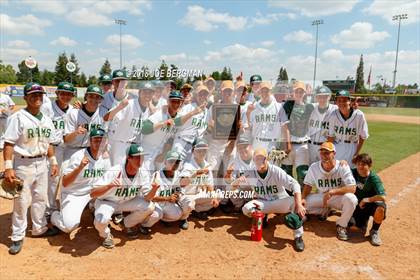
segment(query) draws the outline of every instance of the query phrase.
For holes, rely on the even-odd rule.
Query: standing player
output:
[[[0,151],[3,150],[4,144],[4,133],[6,129],[7,119],[12,112],[13,112],[15,105],[14,101],[9,97],[10,96],[0,92]]]
[[[152,190],[150,187],[149,173],[141,168],[145,153],[141,146],[137,144],[131,144],[127,151],[126,162],[113,167],[111,170],[107,170],[102,178],[91,192],[91,198],[97,198],[95,202],[95,216],[94,225],[103,241],[102,245],[106,248],[114,248],[113,238],[109,226],[110,220],[115,211],[122,212],[130,212],[130,214],[124,218],[124,227],[129,238],[137,238],[139,233],[138,225],[146,221],[154,209],[154,205],[150,200],[155,196],[158,186],[155,186]],[[148,230],[141,227],[141,233],[148,234]]]
[[[341,164],[335,157],[335,146],[330,142],[324,142],[320,147],[320,156],[321,160],[312,164],[309,169],[304,181],[304,186],[302,198],[308,214],[319,214],[321,220],[325,220],[328,215],[329,209],[332,208],[342,211],[341,216],[336,220],[337,228],[337,238],[341,240],[348,240],[347,229],[348,224],[357,205],[357,199],[355,195],[356,184],[349,166]],[[311,193],[313,187],[317,189],[318,193]]]
[[[101,87],[104,94],[105,95],[106,95],[111,92],[112,92],[112,76],[109,74],[104,74],[99,77],[99,84]]]
[[[260,97],[258,92],[260,88],[261,82],[262,84],[262,79],[261,75],[255,74],[250,77],[250,81],[251,91],[248,96],[248,101],[250,101],[252,103],[259,101],[259,99]]]
[[[71,156],[68,163],[63,172],[61,195],[60,211],[54,211],[51,216],[51,223],[57,227],[62,231],[68,233],[72,232],[79,225],[82,213],[86,206],[92,199],[90,195],[93,186],[97,185],[99,179],[104,176],[105,171],[110,169],[111,165],[108,158],[104,158],[100,150],[105,134],[105,130],[93,128],[89,134],[89,147],[78,151]]]
[[[370,156],[364,153],[356,156],[353,161],[357,168],[351,170],[356,181],[356,186],[357,186],[355,194],[358,200],[358,204],[353,214],[356,227],[365,231],[370,216],[373,216],[373,223],[370,232],[370,243],[375,246],[380,246],[382,243],[379,233],[379,229],[386,215],[386,205],[385,201],[386,197],[385,189],[381,180],[377,174],[371,170],[372,160]]]
[[[27,106],[9,117],[5,134],[5,144],[3,153],[4,157],[5,179],[11,182],[18,177],[23,180],[23,188],[20,196],[14,199],[12,219],[12,244],[9,249],[9,253],[14,255],[20,252],[27,227],[27,212],[29,207],[31,207],[32,230],[32,236],[36,237],[56,235],[59,231],[54,228],[48,229],[45,215],[45,211],[47,206],[48,180],[48,171],[46,155],[50,162],[51,176],[58,176],[58,169],[57,160],[54,155],[54,147],[50,144],[57,144],[58,140],[55,136],[55,130],[51,119],[41,113],[42,98],[45,93],[44,89],[39,84],[33,83],[27,83],[24,88],[24,99]]]
[[[168,96],[166,91],[165,90],[165,85],[159,80],[155,80],[154,82],[153,80],[154,90],[154,94],[152,98],[152,103],[156,110],[162,109],[163,106],[167,106],[167,100]]]
[[[268,162],[268,153],[263,147],[254,151],[253,159],[256,167],[254,170],[247,171],[231,185],[235,188],[242,186],[247,186],[255,192],[255,199],[245,204],[242,209],[245,216],[251,217],[257,206],[264,214],[279,213],[284,213],[295,212],[301,217],[305,217],[305,209],[302,204],[301,197],[300,187],[297,181],[286,173],[279,167]],[[303,233],[303,225],[294,230],[295,249],[300,252],[304,250]],[[286,189],[294,193],[294,197],[289,196]]]
[[[272,91],[274,97],[278,103],[284,104],[289,99],[291,92],[291,90],[288,84],[279,82],[277,82]]]
[[[247,87],[243,81],[241,80],[240,80],[235,83],[235,93],[236,103],[240,105],[240,111],[241,115],[240,119],[242,124],[244,128],[248,126],[248,120],[246,114],[248,107],[251,103],[251,102],[247,100],[248,98],[248,91]]]
[[[70,104],[74,96],[76,91],[74,87],[71,83],[65,82],[60,82],[56,90],[57,98],[56,100],[50,103],[44,103],[41,108],[41,112],[47,116],[52,119],[59,141],[58,145],[55,146],[55,155],[57,159],[58,165],[61,166],[64,160],[64,155],[65,145],[63,141],[63,137],[65,124],[68,112],[74,107]],[[56,199],[58,182],[59,176],[51,176],[51,171],[50,169],[48,180],[48,203],[47,216],[50,216],[53,211],[57,209]]]
[[[180,91],[183,96],[184,102],[183,101],[183,106],[190,104],[191,104],[192,100],[191,92],[192,88],[192,86],[190,84],[186,83],[181,87]]]
[[[68,158],[78,151],[86,148],[89,144],[89,132],[94,128],[101,128],[103,125],[103,120],[99,113],[99,106],[103,99],[103,94],[102,89],[95,85],[88,86],[85,96],[86,98],[86,103],[79,109],[74,108],[69,111],[65,121],[64,134],[64,141],[65,145],[64,160],[70,159]]]
[[[104,115],[115,106],[122,100],[128,97],[128,95],[125,89],[127,84],[128,77],[127,76],[127,72],[124,70],[114,70],[112,74],[112,83],[113,91],[110,91],[105,94],[102,102],[100,106],[100,113],[102,117]]]
[[[310,138],[308,148],[309,146],[309,163],[311,164],[320,160],[319,155],[319,146],[327,140],[326,134],[327,134],[329,126],[328,116],[337,108],[337,106],[329,103],[331,95],[332,94],[329,88],[325,86],[320,86],[315,91],[315,100],[317,103],[313,104],[314,108],[309,118],[308,127],[308,135]]]
[[[343,90],[336,94],[336,101],[338,108],[331,113],[328,119],[329,123],[328,136],[328,141],[336,143],[337,152],[336,157],[339,160],[345,160],[350,164],[352,164],[352,159],[358,155],[365,141],[368,137],[368,126],[363,112],[358,109],[354,109],[351,107],[350,92]]]

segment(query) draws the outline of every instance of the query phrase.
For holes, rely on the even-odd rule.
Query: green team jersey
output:
[[[360,201],[364,198],[371,197],[377,195],[386,195],[384,187],[382,182],[378,175],[374,172],[372,170],[368,176],[369,177],[363,177],[359,175],[356,168],[355,168],[351,170],[356,181],[356,190],[355,194],[358,199],[358,201]]]

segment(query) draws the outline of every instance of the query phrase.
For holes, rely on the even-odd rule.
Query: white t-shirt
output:
[[[355,143],[359,141],[359,136],[363,139],[367,139],[369,135],[368,132],[368,126],[363,112],[357,109],[353,111],[352,115],[346,120],[344,120],[338,108],[330,114],[328,119],[329,123],[328,136],[335,137],[335,142],[340,143],[338,142],[349,141]]]
[[[209,122],[210,118],[209,110],[206,108],[204,111],[191,117],[178,129],[177,136],[179,136],[186,141],[192,144],[194,140],[198,138],[203,138]],[[184,115],[189,113],[197,108],[199,106],[195,103],[191,103],[183,107],[181,111],[180,115]]]
[[[64,143],[63,142],[63,138],[66,118],[67,118],[67,113],[74,107],[70,104],[69,107],[65,113],[59,106],[58,106],[56,101],[49,103],[44,103],[41,107],[41,112],[51,118],[60,140],[60,144]]]
[[[87,131],[85,134],[77,135],[73,141],[65,143],[69,147],[77,148],[84,147],[89,147],[89,133],[91,129],[96,128],[103,128],[103,120],[99,113],[99,109],[98,108],[92,116],[87,115],[83,109],[78,109],[72,108],[74,109],[69,110],[68,115],[65,121],[64,135],[67,135],[77,130],[81,124]]]
[[[309,118],[308,125],[308,135],[312,142],[322,143],[327,140],[326,135],[328,133],[329,125],[329,115],[338,107],[333,104],[329,104],[327,110],[321,113],[319,110],[319,103],[314,103],[314,109],[311,114]]]

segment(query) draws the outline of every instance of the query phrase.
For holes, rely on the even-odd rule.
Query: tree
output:
[[[32,81],[35,82],[40,83],[40,74],[39,70],[38,65],[34,68],[33,69],[29,69],[25,64],[25,62],[23,59],[18,65],[19,72],[16,74],[17,82],[23,84],[24,84],[31,81],[31,74],[32,76]]]
[[[74,53],[72,53],[70,57],[69,61],[73,62],[76,66],[76,70],[73,72],[72,73],[68,72],[69,77],[71,77],[70,79],[74,85],[76,85],[80,86],[79,83],[79,77],[80,79],[79,72],[80,70],[77,59]]]
[[[86,75],[82,72],[79,79],[79,86],[82,87],[87,87],[88,85],[87,79]]]
[[[363,55],[361,55],[360,58],[359,67],[358,65],[356,75],[355,92],[358,93],[362,93],[365,91],[364,82],[364,74],[363,65],[364,67],[363,59]]]
[[[232,80],[233,78],[232,79],[232,74],[230,68],[229,69],[225,66],[222,71],[220,76],[221,80]]]
[[[217,80],[215,81],[221,80],[221,75],[219,71],[215,71],[210,75],[214,80]]]
[[[93,76],[89,76],[87,83],[89,85],[93,84],[97,84],[97,80],[96,76],[92,75]]]
[[[129,75],[129,79],[132,80],[136,80],[137,78],[136,74],[137,75],[138,75],[137,68],[135,65],[132,65],[132,67],[131,71]]]
[[[277,81],[287,82],[285,83],[287,83],[289,79],[288,80],[288,76],[287,71],[285,67],[281,67],[279,71],[278,78],[277,76]]]
[[[166,60],[162,60],[162,62],[159,68],[159,74],[156,78],[156,79],[163,80],[169,80],[169,77],[167,77],[168,70],[168,66],[165,61]]]
[[[52,86],[56,84],[54,82],[55,76],[54,72],[50,71],[49,71],[46,69],[40,73],[40,83],[43,85],[45,85]]]
[[[101,76],[102,75],[106,74],[110,74],[112,73],[111,66],[111,65],[108,59],[106,59],[99,72]]]
[[[60,53],[57,59],[55,69],[55,83],[57,84],[64,81],[70,82],[70,77],[69,73],[66,68],[66,63],[67,65],[68,60],[67,56],[65,52],[61,53]]]
[[[16,73],[12,65],[8,64],[7,65],[3,64],[1,60],[0,61],[0,84],[12,84],[16,83]]]

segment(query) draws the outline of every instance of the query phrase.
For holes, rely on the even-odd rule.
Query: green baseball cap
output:
[[[171,150],[167,152],[165,156],[165,160],[167,161],[171,161],[173,160],[177,161],[181,160],[181,156],[177,151]]]
[[[300,217],[295,213],[290,213],[284,217],[285,225],[291,229],[295,230],[300,228],[303,224],[303,223]]]
[[[253,75],[250,77],[250,84],[254,83],[255,82],[262,82],[262,78],[261,75],[257,74]]]
[[[147,81],[145,82],[141,82],[139,88],[139,89],[144,90],[152,90],[152,91],[154,90],[154,86],[152,82]]]
[[[317,95],[331,95],[332,93],[330,89],[326,86],[321,86],[316,88],[315,93]]]
[[[171,91],[168,98],[171,99],[178,99],[182,100],[183,99],[183,95],[180,92],[176,91]]]
[[[99,82],[100,84],[104,84],[111,83],[112,81],[112,76],[109,74],[104,74],[99,77]]]
[[[194,143],[193,148],[194,150],[199,149],[209,149],[209,147],[208,143],[205,139],[201,138],[200,139],[196,139],[196,141]]]
[[[33,93],[41,93],[45,94],[46,93],[43,87],[37,83],[35,83],[29,82],[31,83],[27,83],[24,87],[24,94],[25,96]]]
[[[133,156],[131,157],[137,156],[141,156],[146,154],[146,153],[142,147],[139,145],[134,143],[132,144],[131,144],[127,151],[128,156]]]
[[[247,145],[251,144],[251,143],[248,137],[244,136],[240,136],[237,141],[237,145]]]
[[[102,97],[103,97],[103,92],[101,88],[99,86],[95,85],[91,84],[93,85],[89,85],[87,89],[85,94],[96,94]]]
[[[60,82],[57,87],[56,92],[69,92],[74,94],[76,91],[76,90],[72,84],[68,82]]]
[[[126,70],[114,70],[112,74],[112,80],[126,80],[128,79],[127,72]]]
[[[337,91],[336,97],[345,97],[350,98],[351,96],[350,97],[350,92],[346,90],[342,90],[338,92]]]
[[[90,138],[101,137],[105,137],[105,131],[101,128],[93,128],[93,129],[89,131],[91,132],[89,134]]]
[[[153,80],[153,84],[155,88],[163,88],[165,87],[163,83],[159,80],[155,80],[154,82]]]

